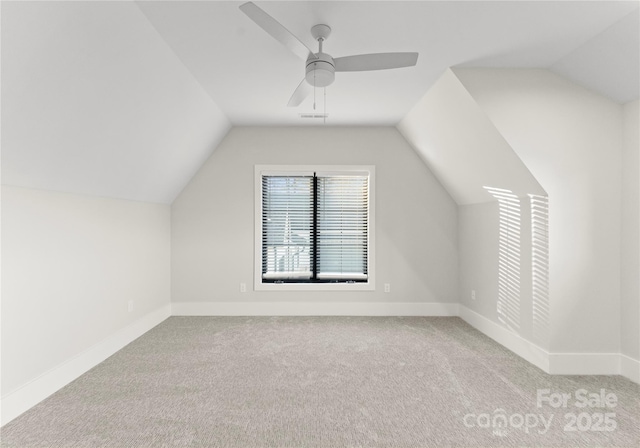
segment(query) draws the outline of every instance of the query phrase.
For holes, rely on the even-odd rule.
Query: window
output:
[[[372,272],[372,181],[373,167],[299,167],[256,167],[256,289],[373,289]]]

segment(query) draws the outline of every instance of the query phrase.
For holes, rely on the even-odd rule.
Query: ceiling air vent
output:
[[[321,119],[328,118],[328,114],[323,114],[305,113],[301,113],[299,114],[300,118],[304,118]]]

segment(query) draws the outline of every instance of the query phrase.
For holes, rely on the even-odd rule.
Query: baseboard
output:
[[[457,316],[459,304],[455,303],[396,302],[172,302],[172,315],[177,316]]]
[[[620,374],[620,353],[551,353],[549,360],[549,369],[548,373],[562,375],[616,375]]]
[[[167,304],[161,308],[146,315],[86,350],[4,396],[0,401],[1,415],[0,425],[4,425],[74,380],[169,317],[171,313],[171,305]]]
[[[559,375],[622,375],[634,382],[640,383],[640,361],[619,353],[551,353],[494,322],[462,305],[459,305],[459,317],[481,332],[541,369],[547,373]]]
[[[459,317],[472,326],[481,332],[507,348],[519,356],[546,372],[549,372],[549,358],[550,354],[545,350],[536,345],[531,342],[470,309],[463,305],[459,305]]]
[[[623,354],[620,354],[620,374],[624,376],[634,382],[640,384],[640,361]]]

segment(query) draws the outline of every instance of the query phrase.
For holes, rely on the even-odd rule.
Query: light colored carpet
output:
[[[1,429],[2,447],[450,447],[556,446],[561,447],[640,447],[640,387],[620,376],[550,376],[538,370],[457,318],[428,317],[172,317],[46,400]],[[590,393],[615,394],[618,402],[615,408],[575,407],[576,393],[582,389]],[[572,395],[565,409],[536,404],[538,388]],[[534,416],[551,423],[546,433],[541,421],[533,428]],[[497,414],[507,416],[507,425],[501,425]],[[571,428],[571,413],[578,418],[573,432]]]

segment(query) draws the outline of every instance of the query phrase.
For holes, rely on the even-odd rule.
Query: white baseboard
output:
[[[549,357],[549,368],[548,373],[562,375],[616,375],[620,374],[620,353],[551,353]]]
[[[457,316],[459,304],[455,303],[394,302],[172,302],[172,315],[177,316]]]
[[[623,354],[620,354],[620,374],[624,376],[634,382],[640,384],[640,361]]]
[[[74,380],[166,319],[171,316],[171,305],[167,304],[161,308],[146,315],[86,350],[2,397],[0,401],[1,415],[0,425],[4,425]]]
[[[546,372],[549,372],[549,353],[545,350],[516,334],[504,327],[479,314],[463,305],[460,305],[460,310],[459,317],[481,332],[507,348],[524,359]]]
[[[459,316],[468,323],[481,332],[541,369],[547,373],[561,375],[622,375],[634,382],[640,383],[640,361],[619,353],[551,353],[485,317],[471,310],[463,305],[459,305]]]

